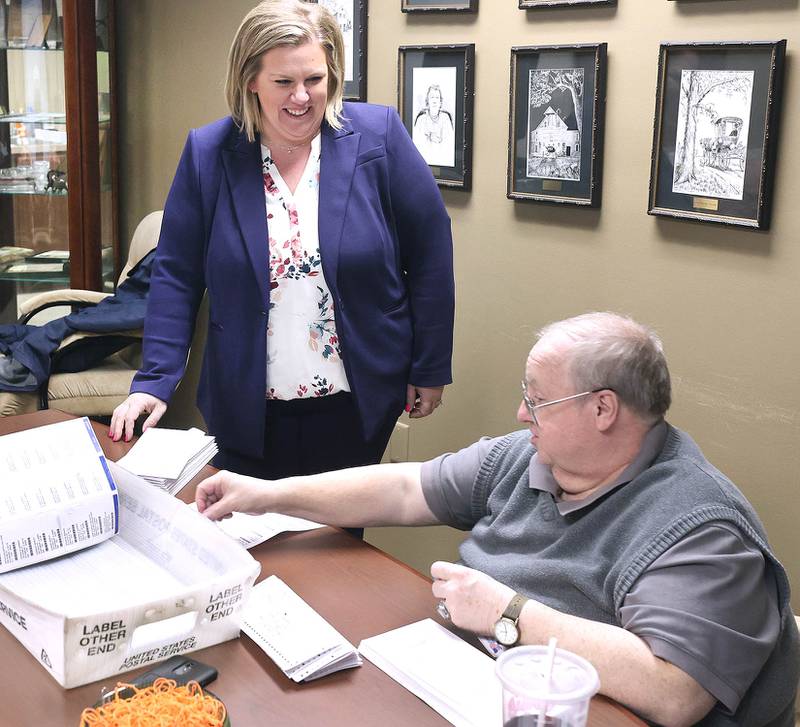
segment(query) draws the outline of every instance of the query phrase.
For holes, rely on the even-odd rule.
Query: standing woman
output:
[[[149,412],[144,428],[156,425],[183,374],[198,307],[206,289],[209,297],[209,327],[197,403],[220,448],[216,466],[269,479],[378,462],[403,408],[413,417],[427,416],[440,404],[443,387],[450,382],[454,301],[450,221],[430,171],[393,109],[369,104],[343,104],[344,62],[342,34],[332,15],[320,5],[293,0],[265,0],[245,16],[229,52],[226,94],[231,116],[190,132],[165,207],[146,320],[142,368],[134,379],[129,398],[114,411],[109,436],[130,439],[136,418]]]

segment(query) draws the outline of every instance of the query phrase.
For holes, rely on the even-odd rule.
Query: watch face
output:
[[[517,627],[514,622],[506,618],[502,618],[496,622],[494,629],[495,639],[501,644],[505,646],[510,646],[518,642],[519,634]]]

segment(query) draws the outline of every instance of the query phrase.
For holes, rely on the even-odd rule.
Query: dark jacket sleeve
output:
[[[165,401],[170,399],[183,374],[194,329],[196,314],[205,289],[204,263],[206,240],[200,190],[200,170],[196,152],[195,131],[190,131],[166,203],[153,273],[145,323],[142,366],[132,382],[131,392],[147,392]]]
[[[451,367],[454,315],[453,251],[450,220],[434,178],[427,164],[418,151],[394,109],[388,109],[387,145],[391,202],[400,246],[401,262],[406,273],[413,329],[413,349],[409,383],[419,386],[439,386],[452,383]]]

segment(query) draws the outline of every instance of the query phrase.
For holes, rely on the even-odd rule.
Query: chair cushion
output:
[[[0,394],[0,417],[31,413],[38,410],[38,392],[16,392],[2,391]]]
[[[57,409],[76,415],[110,415],[115,407],[127,398],[135,371],[116,355],[105,360],[101,365],[89,370],[76,373],[55,374],[50,378],[48,394],[50,408]]]

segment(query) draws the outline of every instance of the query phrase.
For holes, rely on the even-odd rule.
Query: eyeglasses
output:
[[[608,390],[608,387],[602,387],[550,401],[545,402],[538,404],[534,404],[527,392],[527,385],[525,381],[521,381],[522,393],[523,400],[534,425],[540,427],[536,414],[536,410],[545,407],[586,396],[601,391]]]

